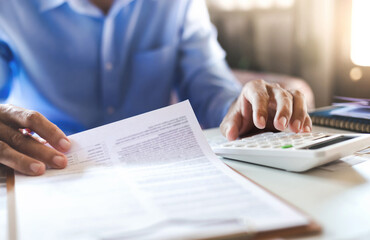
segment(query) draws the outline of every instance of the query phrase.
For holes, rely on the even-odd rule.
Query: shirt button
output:
[[[105,69],[108,71],[111,71],[113,68],[113,64],[111,62],[107,62],[105,65]]]
[[[115,111],[114,107],[111,106],[106,109],[108,110],[106,110],[109,115],[113,114]]]

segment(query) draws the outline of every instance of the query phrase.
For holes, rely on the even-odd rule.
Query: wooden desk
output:
[[[370,154],[367,154],[369,160],[351,167],[344,168],[337,171],[331,172],[319,169],[315,169],[304,173],[294,173],[251,164],[228,160],[225,160],[226,163],[237,170],[299,208],[309,215],[321,225],[323,229],[323,233],[317,236],[302,238],[303,239],[370,239]],[[2,173],[0,171],[0,239],[7,239],[7,219],[5,186],[5,178],[1,177]],[[218,129],[213,129],[204,131],[207,138],[219,135],[220,133]],[[344,132],[325,128],[314,127],[313,131],[336,132]]]
[[[350,167],[343,168],[337,171],[332,172],[319,169],[314,169],[304,173],[294,173],[256,165],[230,160],[224,160],[225,163],[302,210],[310,216],[318,223],[322,226],[323,231],[321,235],[303,238],[302,239],[370,239],[370,154],[365,155],[369,160]],[[219,129],[205,130],[206,138],[210,138],[220,134]],[[346,132],[325,128],[315,126],[313,131],[320,132]]]

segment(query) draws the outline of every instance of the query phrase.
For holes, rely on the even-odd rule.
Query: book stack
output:
[[[310,113],[311,118],[314,125],[329,127],[357,132],[366,133],[370,133],[370,99],[364,99],[341,97],[337,97],[335,98],[346,102],[334,103],[331,107],[320,109]]]

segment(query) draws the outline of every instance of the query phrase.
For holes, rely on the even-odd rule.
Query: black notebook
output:
[[[316,111],[309,113],[311,117],[313,125],[316,125],[334,128],[364,133],[370,133],[370,119],[354,117],[334,115],[332,111],[337,111],[338,109],[345,108],[342,106],[334,106],[329,108],[319,109]]]

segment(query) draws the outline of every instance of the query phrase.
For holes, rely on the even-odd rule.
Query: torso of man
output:
[[[9,103],[39,112],[67,133],[71,134],[157,109],[169,105],[173,91],[178,94],[179,100],[192,99],[194,109],[203,127],[217,127],[222,120],[228,106],[239,95],[240,87],[233,79],[223,58],[224,53],[217,43],[207,12],[205,0],[177,0],[149,1],[87,0],[88,5],[81,1],[58,1],[53,4],[49,1],[31,0],[17,0],[23,4],[10,4],[0,1],[0,39],[4,40],[16,57],[14,64],[17,75],[13,77],[13,69],[6,64],[0,64],[0,72],[4,72],[8,75],[6,79],[10,86],[5,86],[0,94],[9,95],[5,103]],[[28,21],[17,21],[15,17],[20,14]],[[208,105],[215,106],[211,111]]]
[[[115,0],[90,0],[91,4],[92,3],[103,11],[106,16],[109,11],[114,1]]]

